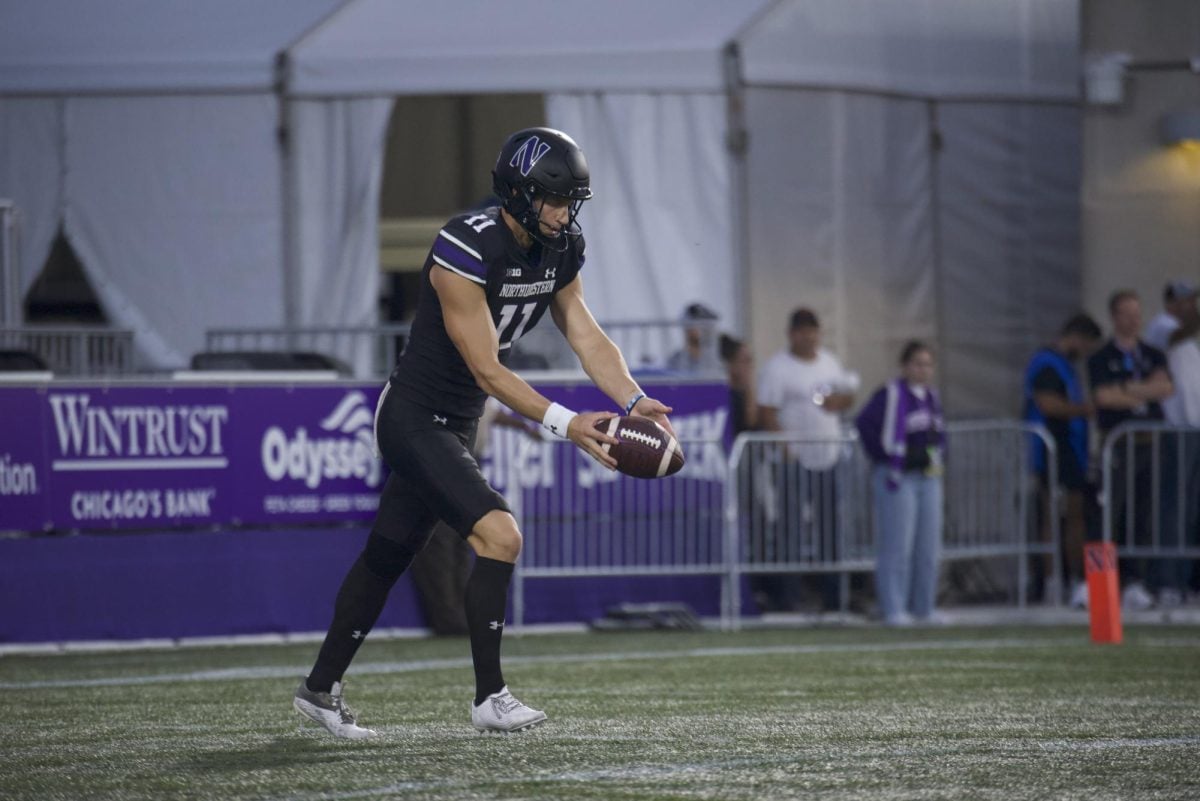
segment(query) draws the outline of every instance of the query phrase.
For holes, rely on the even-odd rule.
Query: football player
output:
[[[669,407],[647,396],[631,376],[621,352],[597,324],[585,303],[581,277],[585,248],[577,218],[582,203],[592,197],[589,172],[583,152],[568,135],[549,128],[529,128],[513,134],[502,147],[493,174],[493,187],[501,205],[453,217],[438,234],[423,267],[422,286],[409,342],[379,399],[375,428],[379,449],[391,470],[365,547],[345,578],[335,600],[333,620],[312,670],[295,691],[294,708],[338,737],[360,739],[376,733],[359,725],[343,697],[343,675],[380,614],[391,587],[426,543],[436,521],[442,519],[464,537],[477,556],[464,595],[476,684],[470,721],[479,731],[517,731],[544,721],[547,715],[522,703],[509,692],[501,670],[500,649],[509,584],[523,540],[504,498],[488,485],[470,451],[477,420],[489,395],[577,446],[610,470],[616,462],[602,447],[617,441],[593,427],[612,412],[578,413],[550,401],[504,365],[514,344],[548,310],[589,376],[625,413],[649,417],[670,430]]]

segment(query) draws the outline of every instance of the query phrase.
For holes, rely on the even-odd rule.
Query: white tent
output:
[[[373,323],[378,291],[376,203],[382,136],[391,102],[376,100],[337,101],[295,111],[304,134],[293,136],[292,160],[285,161],[278,137],[282,110],[277,82],[277,56],[341,6],[338,0],[107,0],[88,4],[65,0],[0,3],[0,197],[12,198],[22,213],[21,289],[26,292],[38,274],[60,226],[77,252],[109,318],[118,326],[134,328],[139,353],[150,366],[179,366],[204,345],[203,332],[210,327]],[[283,203],[292,188],[287,164],[299,164],[304,176],[294,182],[308,193],[291,210]],[[289,240],[300,243],[289,259]]]
[[[384,0],[356,0],[292,50],[288,92],[297,97],[503,91],[546,91],[549,123],[574,134],[588,154],[597,198],[585,210],[589,244],[588,297],[599,318],[672,319],[689,301],[702,300],[722,313],[724,327],[749,333],[761,354],[783,345],[786,315],[797,305],[813,306],[825,320],[829,343],[871,382],[889,375],[904,338],[931,339],[940,352],[950,408],[958,413],[1013,413],[1019,370],[1030,350],[1080,304],[1078,253],[1078,0],[911,0],[782,0],[736,3],[719,0],[495,3],[463,0],[437,11]]]
[[[825,320],[830,343],[871,381],[886,375],[900,339],[916,334],[934,339],[942,353],[952,409],[1002,412],[1023,352],[1077,305],[1077,0],[1005,0],[967,4],[950,0],[758,0],[458,1],[440,4],[392,0],[207,2],[200,5],[106,0],[104,15],[145,32],[129,46],[136,59],[100,46],[91,61],[74,57],[69,40],[40,61],[0,17],[0,197],[31,183],[29,163],[42,173],[64,162],[52,147],[27,147],[30,156],[11,157],[14,148],[67,133],[66,191],[38,208],[66,208],[67,231],[89,265],[115,270],[111,256],[79,244],[95,227],[73,219],[72,172],[96,168],[126,226],[178,244],[169,261],[131,245],[116,255],[133,271],[177,264],[200,292],[212,263],[230,264],[256,241],[256,270],[266,277],[253,300],[227,285],[193,299],[205,309],[228,298],[218,323],[361,322],[374,298],[375,204],[388,97],[424,93],[545,92],[549,123],[572,133],[587,151],[597,198],[584,209],[589,242],[588,297],[598,318],[674,318],[685,304],[700,299],[722,312],[723,327],[750,333],[760,353],[782,344],[786,313],[796,305],[812,305]],[[170,149],[204,148],[214,176],[182,176],[203,185],[211,227],[190,239],[156,221],[174,183],[150,199],[122,189],[150,155]],[[83,167],[91,153],[70,150],[80,128],[61,114],[101,99],[72,72],[92,74],[90,62],[108,63],[107,119],[131,124],[97,129],[99,167]],[[189,97],[154,97],[179,116],[171,138],[132,135],[152,114],[135,115],[145,92],[171,94],[171,76]],[[229,136],[206,142],[197,133],[219,116],[203,76],[225,76]],[[216,34],[191,58],[168,59],[182,39],[217,31],[270,31],[227,49]],[[164,342],[159,357],[186,352],[170,321],[116,315],[144,325]],[[20,8],[19,20],[79,21],[53,0]],[[280,120],[289,132],[290,151],[280,152],[273,139]],[[65,102],[12,96],[15,92],[69,95]],[[129,33],[104,37],[109,47],[126,45]],[[98,19],[82,19],[81,31],[105,30]],[[258,72],[248,88],[231,76]],[[196,256],[224,243],[215,259]],[[169,296],[180,284],[152,287]]]

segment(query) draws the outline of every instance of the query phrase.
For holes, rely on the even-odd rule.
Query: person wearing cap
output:
[[[1163,309],[1148,326],[1145,336],[1147,341],[1165,352],[1175,388],[1174,394],[1161,402],[1165,418],[1170,424],[1197,429],[1178,433],[1180,451],[1178,465],[1183,471],[1175,474],[1176,466],[1167,464],[1163,477],[1177,482],[1178,513],[1183,520],[1176,520],[1176,530],[1164,530],[1162,541],[1170,547],[1181,545],[1195,547],[1200,541],[1200,339],[1196,336],[1200,330],[1200,288],[1193,282],[1173,281],[1166,284],[1163,294]],[[1189,560],[1176,560],[1167,567],[1174,586],[1165,587],[1160,593],[1160,605],[1169,606],[1182,600],[1194,567]],[[1182,522],[1183,542],[1177,527]]]
[[[681,316],[684,323],[685,347],[670,355],[666,366],[669,371],[682,374],[720,374],[721,368],[716,341],[715,324],[719,317],[717,313],[702,303],[697,302],[688,305]]]
[[[759,423],[763,431],[785,432],[794,439],[781,453],[775,558],[806,562],[835,561],[838,525],[838,469],[843,453],[841,415],[851,407],[860,382],[857,375],[847,371],[833,353],[821,346],[821,328],[816,314],[808,308],[798,308],[789,316],[788,347],[775,353],[764,365],[758,381]],[[800,582],[780,576],[769,603],[785,610],[794,610],[800,603]],[[837,579],[831,573],[821,581],[820,592],[824,611],[838,607]]]

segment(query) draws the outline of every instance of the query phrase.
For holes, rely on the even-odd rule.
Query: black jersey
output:
[[[430,282],[431,269],[447,269],[482,286],[498,334],[500,362],[506,362],[513,343],[537,324],[549,306],[554,294],[574,280],[584,262],[584,238],[573,238],[564,253],[546,249],[536,242],[528,252],[520,247],[502,218],[498,206],[454,217],[440,230],[424,265],[417,311],[408,343],[392,375],[391,386],[405,398],[432,411],[470,419],[481,415],[486,395],[479,386],[446,331],[440,301]]]

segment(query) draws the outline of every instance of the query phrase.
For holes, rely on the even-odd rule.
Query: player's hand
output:
[[[618,440],[599,430],[595,427],[597,423],[618,416],[611,412],[577,413],[568,426],[567,438],[598,462],[609,470],[616,470],[617,460],[603,449],[604,444],[619,444]]]
[[[642,397],[631,411],[631,415],[642,416],[653,420],[669,432],[674,437],[678,437],[666,415],[674,410],[651,397]]]

